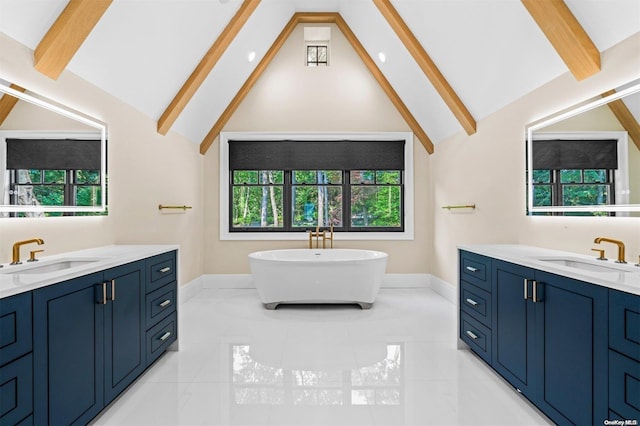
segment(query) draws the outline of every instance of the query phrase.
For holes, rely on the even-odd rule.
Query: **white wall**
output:
[[[627,260],[636,262],[640,253],[640,218],[532,217],[525,216],[525,128],[527,124],[583,101],[640,76],[640,33],[602,53],[602,72],[579,83],[568,73],[554,80],[510,105],[478,122],[477,133],[471,136],[459,134],[437,145],[431,162],[434,199],[434,234],[431,273],[453,284],[457,282],[457,245],[476,243],[518,243],[590,254],[594,238],[600,236],[622,239],[627,245]],[[460,212],[441,210],[440,205],[476,202],[477,210]],[[605,246],[609,257],[615,257],[615,248]]]
[[[224,131],[300,132],[344,132],[411,131],[403,119],[337,27],[332,24],[331,58],[329,67],[309,68],[304,66],[305,51],[304,46],[303,25],[299,25],[225,127]],[[415,212],[415,241],[341,241],[337,234],[334,246],[341,248],[368,248],[389,252],[388,272],[423,273],[429,270],[427,259],[431,244],[431,207],[429,203],[430,186],[429,177],[430,157],[420,143],[414,141]],[[219,143],[215,142],[206,154],[205,175],[205,203],[207,214],[205,218],[205,273],[249,273],[247,256],[251,251],[281,248],[305,248],[306,241],[220,241],[218,228],[219,214],[218,190]]]
[[[155,121],[69,72],[65,71],[56,82],[33,69],[33,51],[0,33],[0,78],[16,83],[32,91],[101,120],[108,124],[108,186],[109,215],[105,217],[17,218],[0,218],[0,263],[8,263],[11,258],[11,247],[14,241],[35,237],[44,238],[44,255],[110,244],[180,244],[180,283],[186,283],[202,274],[202,228],[203,220],[202,190],[204,158],[199,153],[198,145],[176,134],[161,136],[157,134]],[[156,207],[160,204],[185,204],[193,206],[193,210],[182,213],[160,213]]]

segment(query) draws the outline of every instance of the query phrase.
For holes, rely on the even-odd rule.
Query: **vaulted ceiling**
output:
[[[176,131],[201,146],[204,153],[250,86],[277,52],[277,44],[286,36],[287,26],[299,22],[332,22],[337,24],[427,149],[461,130],[473,135],[477,122],[563,73],[570,72],[580,81],[600,71],[600,52],[640,31],[640,0],[235,0],[0,0],[0,31],[34,50],[34,67],[54,78],[67,69],[158,121],[158,132]],[[247,54],[256,51],[256,60],[248,62]],[[388,61],[381,63],[377,53],[384,52]]]

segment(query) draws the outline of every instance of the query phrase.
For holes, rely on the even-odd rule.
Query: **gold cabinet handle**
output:
[[[166,333],[162,335],[159,339],[162,341],[164,341],[168,339],[172,334],[171,332],[166,332]]]
[[[170,305],[171,304],[171,300],[166,300],[159,304],[160,307],[164,308]]]

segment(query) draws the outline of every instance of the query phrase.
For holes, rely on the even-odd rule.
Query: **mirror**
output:
[[[78,215],[98,215],[106,213],[106,125],[97,120],[40,96],[0,78],[0,180],[1,184],[0,199],[0,217],[34,217]]]
[[[640,216],[640,124],[640,78],[571,108],[543,119],[527,127],[527,215],[600,216]]]

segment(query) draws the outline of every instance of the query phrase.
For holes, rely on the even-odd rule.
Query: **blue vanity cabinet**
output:
[[[28,418],[33,410],[33,391],[32,322],[32,303],[31,292],[0,299],[0,425],[15,425]]]
[[[146,368],[143,336],[145,317],[144,307],[145,261],[138,261],[33,291],[34,302],[35,418],[35,424],[54,424],[59,425],[86,424],[138,376]]]
[[[536,365],[529,361],[535,357],[535,318],[534,305],[524,298],[524,281],[534,277],[534,271],[525,267],[505,262],[494,260],[493,272],[495,279],[492,292],[493,302],[492,306],[493,330],[492,366],[515,387],[526,395],[533,394],[536,383],[536,372],[532,371]]]
[[[608,352],[607,348],[608,334],[608,289],[603,287],[541,271],[535,271],[538,302],[528,301],[535,306],[536,331],[534,345],[536,349],[536,356],[532,361],[537,365],[533,368],[542,375],[537,390],[536,405],[552,419],[559,424],[602,424],[608,417],[608,377],[607,372]]]
[[[145,314],[145,275],[144,260],[111,269],[105,271],[103,280],[107,283],[107,302],[105,306],[105,349],[105,383],[105,405],[109,403],[146,369],[144,342]]]
[[[493,264],[494,287],[493,292],[493,353],[492,366],[557,424],[600,424],[608,418],[607,335],[608,290],[602,287],[494,259]]]
[[[640,296],[609,289],[609,387],[610,391],[609,398],[610,419],[616,418],[621,419],[640,419]]]
[[[145,339],[146,361],[148,365],[152,364],[157,358],[163,354],[170,345],[177,340],[177,276],[176,261],[177,253],[174,251],[155,256],[146,260],[148,278],[146,289],[146,330]]]
[[[459,322],[461,339],[477,354],[486,362],[490,364],[492,356],[491,307],[492,300],[491,295],[491,259],[477,254],[461,251],[459,259],[460,293],[460,315]]]
[[[60,425],[85,424],[98,414],[104,406],[104,306],[101,302],[104,295],[102,283],[103,273],[96,273],[39,289],[34,291],[34,422],[39,425],[52,424]]]

